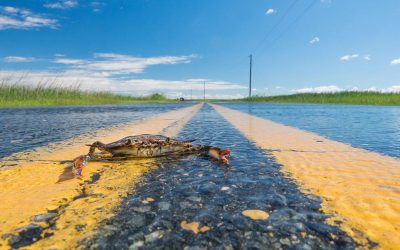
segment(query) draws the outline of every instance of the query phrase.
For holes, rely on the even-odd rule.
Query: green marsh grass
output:
[[[337,104],[360,105],[400,105],[400,93],[386,93],[366,91],[342,91],[344,92],[328,93],[305,93],[289,95],[273,96],[256,96],[237,100],[243,102],[256,102],[283,103],[298,103],[321,104]]]
[[[108,92],[98,92],[84,91],[79,88],[79,86],[71,87],[64,87],[56,85],[45,85],[45,84],[34,86],[35,87],[17,84],[8,84],[2,83],[0,86],[0,107],[25,106],[42,106],[65,105],[84,105],[107,104],[124,104],[135,103],[158,102],[171,102],[173,101],[160,94],[155,94],[144,97],[135,97],[119,95]]]

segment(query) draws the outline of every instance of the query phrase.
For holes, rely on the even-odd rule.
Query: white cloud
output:
[[[90,5],[92,8],[93,12],[101,12],[103,8],[106,4],[103,2],[94,1],[90,3]]]
[[[7,56],[9,57],[5,57],[3,60],[6,62],[18,63],[21,62],[31,62],[35,60],[34,58],[30,57],[11,56]]]
[[[138,73],[142,73],[147,68],[154,65],[168,65],[190,63],[198,55],[174,56],[136,57],[135,56],[112,53],[95,53],[92,58],[84,59],[80,59],[68,58],[63,55],[55,55],[52,60],[42,59],[54,63],[48,70],[44,70],[32,71],[27,73],[26,70],[16,70],[0,71],[0,82],[20,84],[35,86],[39,84],[56,84],[62,86],[75,86],[79,85],[83,90],[106,91],[127,95],[141,96],[157,92],[162,93],[170,97],[181,97],[190,98],[190,93],[192,93],[194,98],[201,98],[203,91],[203,83],[206,82],[206,86],[207,98],[226,99],[242,98],[244,96],[237,92],[245,91],[247,93],[247,86],[238,83],[202,78],[197,78],[178,80],[152,79],[136,79]],[[28,61],[23,57],[9,57],[9,61]]]
[[[365,91],[372,92],[391,93],[400,93],[400,85],[395,85],[390,87],[378,89],[377,87],[361,88],[357,87],[341,88],[337,86],[333,85],[327,85],[329,86],[324,86],[310,87],[298,89],[293,89],[292,92],[299,93],[332,93],[344,91]]]
[[[396,59],[395,59],[391,61],[391,64],[394,65],[400,65],[400,58]]]
[[[141,73],[148,67],[155,65],[190,63],[197,55],[179,56],[137,57],[128,55],[109,53],[95,53],[92,58],[86,59],[78,59],[68,58],[61,56],[56,56],[52,61],[57,67],[51,67],[51,70],[45,70],[29,72],[27,75],[25,71],[20,70],[0,71],[0,82],[14,83],[32,85],[34,86],[40,83],[45,84],[57,84],[63,86],[75,86],[79,84],[83,90],[96,90],[109,91],[122,94],[137,95],[143,95],[156,92],[160,92],[165,94],[185,92],[186,94],[191,92],[199,94],[203,91],[203,83],[206,82],[206,89],[209,96],[215,94],[214,98],[233,98],[236,93],[229,94],[230,91],[241,90],[247,90],[246,86],[236,83],[203,78],[198,78],[179,80],[141,79],[136,79],[136,74]],[[9,57],[10,61],[24,61],[23,57]]]
[[[349,61],[355,59],[359,57],[359,54],[348,54],[350,55],[345,55],[340,58],[340,60],[345,61]]]
[[[277,11],[275,9],[269,8],[271,9],[266,9],[268,10],[264,13],[267,15],[271,15],[276,13]]]
[[[360,91],[360,89],[356,86],[354,87],[349,88],[350,91]]]
[[[36,71],[27,73],[24,71],[0,71],[0,82],[7,82],[11,84],[15,83],[35,86],[39,84],[57,84],[61,86],[76,86],[78,83],[83,90],[108,91],[129,95],[139,96],[157,92],[166,93],[178,93],[185,92],[187,96],[191,89],[195,95],[202,95],[203,87],[203,82],[206,81],[207,98],[211,98],[212,94],[217,98],[234,98],[226,91],[242,90],[248,88],[240,84],[209,79],[166,80],[152,79],[133,79],[115,78],[109,77],[106,73],[105,75],[100,72],[94,72],[82,70],[69,70],[57,72],[49,71]]]
[[[342,89],[334,85],[330,85],[326,86],[310,87],[298,89],[291,90],[294,92],[299,93],[331,93],[343,91],[345,89]]]
[[[19,9],[14,7],[9,6],[5,6],[4,8],[3,6],[3,10],[6,12],[11,13],[18,13]]]
[[[319,37],[315,37],[309,41],[310,44],[314,44],[320,42],[320,38]]]
[[[66,58],[57,58],[53,61],[54,63],[67,65],[72,68],[90,71],[106,72],[113,75],[134,74],[141,73],[147,68],[151,66],[158,65],[189,63],[193,60],[192,59],[197,57],[196,55],[182,56],[171,56],[147,57],[136,57],[128,55],[117,54],[113,53],[95,53],[93,59],[87,60],[76,59]]]
[[[361,57],[359,54],[347,54],[349,55],[345,55],[340,58],[340,60],[344,61],[348,61],[356,59],[362,59],[368,61],[372,60],[371,59],[371,56],[369,55],[368,54]]]
[[[130,86],[134,86],[136,89],[145,90],[157,91],[158,90],[184,90],[203,91],[204,83],[204,79],[196,80],[197,79],[179,80],[167,80],[145,79],[134,79],[132,80],[128,80],[123,83],[126,87]],[[240,85],[240,84],[222,81],[219,81],[207,79],[206,84],[206,91],[213,90],[226,90],[243,89],[247,89],[247,87]]]
[[[378,87],[377,89],[374,85],[373,87],[366,88],[366,89],[360,91],[376,92],[380,91],[378,89]]]
[[[189,93],[183,92],[165,92],[165,95],[171,98],[176,98],[183,97],[188,100],[190,100],[190,98],[199,100],[203,99],[203,94],[196,94],[190,95]],[[205,98],[208,99],[240,99],[246,97],[245,95],[239,94],[228,94],[214,93],[212,94],[206,93]]]
[[[0,7],[0,30],[11,29],[28,29],[44,27],[53,28],[57,28],[57,20],[45,17],[43,15],[34,13],[27,9],[16,8],[10,6]]]
[[[57,1],[44,4],[43,6],[47,8],[56,9],[70,9],[78,6],[78,1],[76,0],[60,0],[62,1]]]
[[[394,85],[396,86],[392,86],[388,88],[383,89],[382,92],[387,93],[400,93],[400,85]]]
[[[53,61],[53,62],[58,64],[75,65],[80,65],[85,64],[86,61],[85,60],[75,59],[62,58],[58,58]]]

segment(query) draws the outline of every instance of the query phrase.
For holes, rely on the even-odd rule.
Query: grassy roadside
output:
[[[361,105],[400,105],[400,93],[387,93],[359,91],[343,91],[345,92],[329,93],[308,93],[288,95],[274,96],[256,96],[249,98],[240,99],[234,101],[245,102],[251,102],[256,103],[260,102],[277,103],[297,103],[320,104],[338,104]]]
[[[160,94],[154,94],[144,97],[135,97],[119,95],[107,92],[92,92],[79,90],[79,87],[71,87],[49,86],[39,85],[35,87],[20,85],[16,85],[0,84],[0,107],[31,106],[45,106],[68,105],[84,105],[107,104],[119,104],[142,103],[152,102],[156,103],[169,102],[173,102],[174,100],[169,99]]]

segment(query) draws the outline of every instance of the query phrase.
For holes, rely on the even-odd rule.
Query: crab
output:
[[[85,165],[87,160],[100,159],[109,157],[116,158],[120,157],[123,158],[148,158],[172,155],[177,155],[192,154],[208,156],[226,165],[230,164],[227,158],[230,156],[230,150],[226,149],[221,149],[217,147],[201,145],[194,145],[191,143],[195,140],[179,140],[161,135],[142,134],[142,135],[129,136],[114,142],[106,144],[99,141],[97,141],[91,144],[87,144],[90,148],[88,154],[75,158],[73,163],[74,169],[74,173],[81,176],[82,169]],[[96,153],[96,149],[100,151],[102,153]]]

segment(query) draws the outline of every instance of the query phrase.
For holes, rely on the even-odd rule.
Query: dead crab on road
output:
[[[147,158],[171,155],[181,155],[188,154],[205,155],[217,160],[222,163],[227,165],[229,162],[227,158],[230,154],[230,150],[226,149],[221,149],[217,147],[201,145],[192,145],[193,140],[179,140],[161,135],[141,134],[143,135],[129,136],[114,142],[106,144],[97,141],[92,144],[88,144],[90,147],[88,155],[80,156],[74,159],[73,163],[74,173],[77,175],[81,175],[82,169],[85,165],[87,160],[92,159],[103,159],[109,157]],[[102,153],[95,153],[96,149]]]

